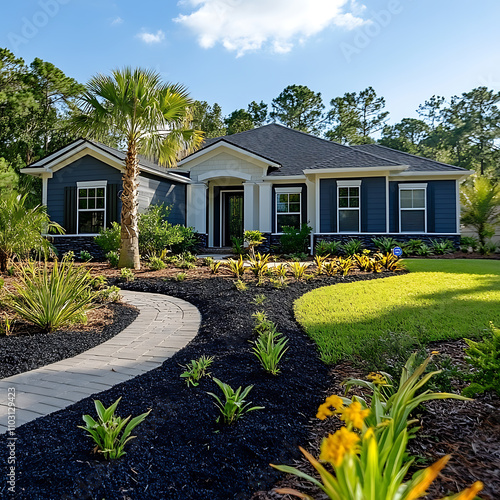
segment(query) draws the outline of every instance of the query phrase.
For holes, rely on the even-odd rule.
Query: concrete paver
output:
[[[125,291],[121,291],[123,299],[140,310],[139,315],[134,322],[113,338],[79,355],[37,369],[0,380],[0,434],[7,431],[9,403],[14,403],[16,427],[35,419],[65,408],[82,399],[158,367],[195,337],[198,331],[201,320],[201,316],[196,306],[177,298],[159,294]],[[11,397],[13,387],[15,391],[15,399]]]

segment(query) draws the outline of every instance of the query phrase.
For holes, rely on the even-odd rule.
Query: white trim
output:
[[[398,184],[398,202],[399,224],[399,234],[427,234],[427,183],[408,183],[406,184]],[[424,210],[424,231],[402,231],[401,220],[401,214],[403,210],[406,211],[420,211]],[[424,208],[401,208],[401,191],[405,191],[405,190],[409,191],[418,190],[424,190]]]
[[[198,151],[192,154],[178,162],[178,165],[182,165],[186,164],[203,156],[211,152],[220,148],[226,148],[240,153],[244,155],[252,158],[271,166],[277,167],[281,167],[281,164],[275,162],[267,158],[261,156],[229,143],[223,140],[216,143]]]
[[[204,173],[198,176],[198,181],[201,182],[212,179],[216,178],[225,177],[232,177],[248,181],[252,180],[252,176],[249,174],[235,170],[212,170],[212,171]]]
[[[105,187],[107,186],[107,182],[108,181],[105,180],[101,181],[89,181],[77,182],[77,188],[90,188]]]
[[[348,173],[352,173],[358,176],[371,172],[390,171],[398,172],[406,170],[410,167],[406,165],[402,165],[400,166],[391,166],[369,167],[356,167],[334,168],[303,169],[303,173],[306,175],[315,174],[327,174]]]
[[[274,183],[278,183],[281,181],[285,182],[286,181],[302,181],[306,179],[306,175],[287,175],[289,176],[281,175],[266,175],[262,177],[263,181],[271,181]]]
[[[321,204],[320,203],[320,183],[321,179],[318,177],[315,178],[315,183],[316,187],[315,189],[315,193],[316,201],[315,199],[316,212],[315,217],[316,215],[316,227],[318,231],[321,229],[321,225],[320,208]]]
[[[403,176],[414,177],[429,177],[442,176],[447,177],[454,176],[460,178],[464,178],[468,176],[473,174],[475,172],[469,171],[412,171],[408,172],[402,172],[396,175],[399,177]]]
[[[361,180],[344,180],[346,181],[336,180],[337,194],[337,234],[357,234],[361,233]],[[340,231],[340,210],[345,211],[358,211],[358,231]],[[358,207],[340,207],[339,204],[340,199],[339,190],[343,188],[350,188],[348,187],[358,188],[358,198],[359,200]],[[349,201],[349,195],[348,198]]]
[[[48,177],[47,175],[43,175],[41,176],[42,180],[42,204],[46,206],[47,206],[48,200]]]
[[[285,194],[293,194],[302,193],[302,187],[275,187],[275,191],[276,193]]]

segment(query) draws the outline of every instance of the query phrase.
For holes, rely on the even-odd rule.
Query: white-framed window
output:
[[[302,202],[301,197],[302,191],[301,187],[288,187],[286,188],[275,188],[276,196],[276,232],[281,234],[283,226],[288,226],[300,229],[302,218],[302,214],[301,210]]]
[[[106,224],[106,193],[107,181],[91,181],[87,182],[77,182],[77,234],[98,234],[100,229],[105,228]]]
[[[361,226],[361,180],[351,180],[347,181],[337,181],[337,227],[339,233],[356,233],[360,232]]]
[[[399,225],[401,233],[427,233],[427,215],[426,211],[427,187],[427,183],[420,183],[416,184],[399,184]]]

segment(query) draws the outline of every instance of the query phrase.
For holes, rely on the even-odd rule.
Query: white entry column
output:
[[[264,233],[272,233],[272,184],[268,182],[259,183],[259,230]]]
[[[243,182],[244,196],[243,204],[244,206],[244,230],[253,230],[257,229],[257,219],[255,215],[256,201],[256,184],[252,182]]]
[[[207,230],[206,225],[206,207],[207,203],[206,199],[207,185],[203,183],[193,183],[187,185],[186,202],[186,220],[187,226],[194,227],[197,232],[201,234],[206,234]]]

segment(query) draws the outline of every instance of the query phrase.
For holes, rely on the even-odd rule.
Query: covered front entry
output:
[[[232,246],[232,238],[240,238],[243,236],[244,224],[244,210],[243,191],[221,191],[221,238],[222,246],[228,247]]]

